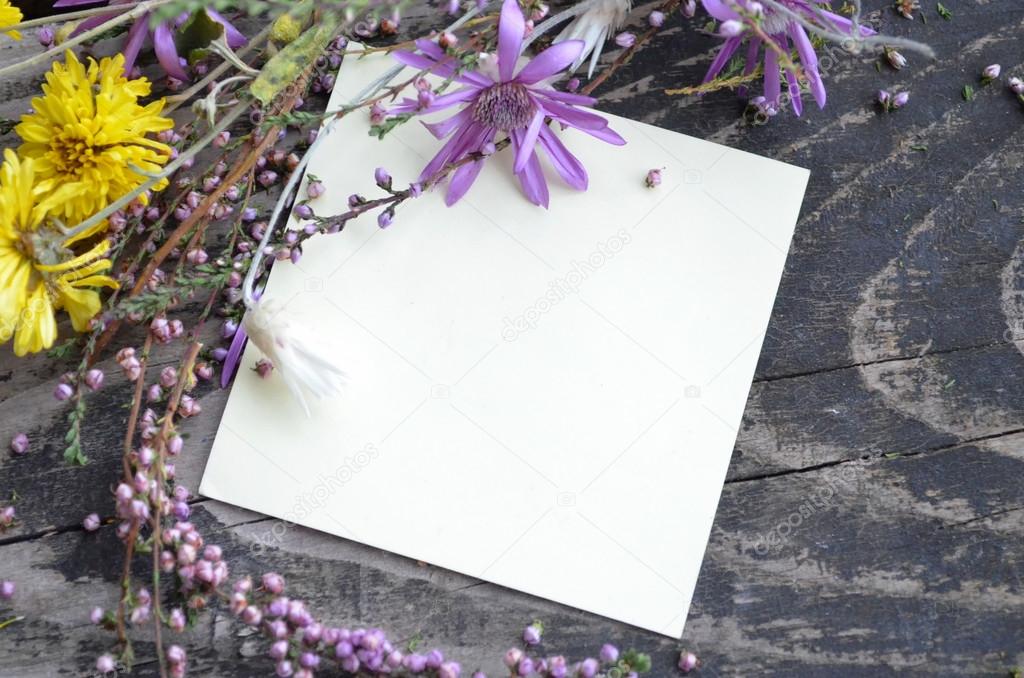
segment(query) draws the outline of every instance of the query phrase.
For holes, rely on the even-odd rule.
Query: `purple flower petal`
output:
[[[168,74],[182,81],[188,81],[189,77],[180,64],[180,58],[170,28],[166,22],[162,22],[155,27],[153,31],[154,50],[159,62]]]
[[[582,40],[570,40],[555,44],[545,50],[528,62],[515,78],[516,82],[529,85],[552,76],[565,69],[574,62],[584,48],[585,44]]]
[[[523,171],[526,164],[534,150],[540,130],[543,125],[545,116],[542,109],[538,109],[535,113],[528,126],[522,134],[516,154],[513,170],[517,174]]]
[[[222,388],[227,388],[236,371],[244,348],[247,342],[247,334],[242,324],[239,324],[231,343],[223,364],[220,383]]]
[[[105,4],[108,0],[59,0],[53,4],[53,7],[58,8],[69,7],[93,4]]]
[[[546,181],[536,153],[532,151],[522,172],[516,173],[525,194],[532,203],[547,208],[549,204],[549,194]],[[517,154],[520,147],[523,132],[515,129],[511,134],[514,149]]]
[[[484,164],[484,160],[477,160],[460,167],[455,171],[446,194],[445,201],[446,205],[450,207],[465,195],[476,179]]]
[[[799,81],[795,72],[787,69],[786,77],[789,87],[789,92],[793,107],[793,110],[796,116],[801,117],[803,110],[803,106]]]
[[[596,98],[583,95],[555,90],[538,88],[532,88],[531,92],[566,104],[586,106],[592,106],[598,102]]]
[[[500,80],[504,82],[512,80],[517,62],[522,49],[522,42],[525,31],[525,21],[517,0],[504,0],[500,16],[498,30],[498,61]]]
[[[818,59],[812,44],[803,27],[794,22],[790,24],[788,32],[799,53],[801,62],[804,67],[812,94],[820,109],[824,108],[826,101],[826,93],[824,85],[821,79],[818,67]]]
[[[779,104],[781,83],[780,82],[780,73],[777,53],[772,49],[766,47],[764,70],[764,94],[765,98],[773,107],[777,108]]]
[[[535,104],[544,109],[549,116],[561,122],[580,129],[595,130],[603,129],[608,126],[608,121],[598,114],[582,109],[551,101],[538,101],[534,99]]]
[[[717,54],[703,79],[703,83],[707,83],[714,79],[721,71],[725,67],[729,60],[736,51],[742,42],[742,38],[738,37],[734,37],[726,40]]]
[[[606,128],[596,130],[581,128],[581,131],[605,142],[614,145],[621,146],[627,143],[619,134],[609,127],[604,127]]]
[[[455,62],[449,58],[444,61],[436,61],[426,56],[405,51],[396,51],[391,54],[397,61],[411,67],[419,69],[425,69],[442,78],[453,78],[461,84],[481,88],[490,86],[494,82],[476,73],[463,73],[456,76]]]
[[[206,8],[206,12],[209,17],[224,27],[226,40],[229,46],[233,49],[237,49],[245,45],[248,41],[246,37],[224,17],[213,9]]]
[[[436,123],[421,122],[435,138],[442,139],[450,134],[453,130],[469,121],[472,111],[471,107],[467,107],[450,117]]]
[[[467,139],[475,137],[481,127],[473,122],[467,122],[452,136],[423,170],[418,180],[422,182],[430,178],[449,162],[457,160],[461,155]]]
[[[720,21],[735,20],[739,20],[741,17],[721,0],[701,0],[704,7],[707,12]]]
[[[104,14],[91,17],[84,20],[71,32],[70,37],[74,37],[84,32],[91,30],[100,26],[109,20],[117,16],[116,12],[115,14]]]
[[[554,167],[565,182],[577,190],[586,190],[588,186],[588,176],[586,170],[582,164],[565,146],[555,133],[549,127],[545,126],[540,129],[539,139]]]
[[[148,30],[145,21],[136,21],[132,26],[127,36],[126,42],[122,50],[125,60],[124,66],[126,77],[130,74],[134,66],[140,51],[148,35]]]
[[[468,87],[446,94],[435,97],[425,112],[432,112],[446,108],[456,104],[471,100],[479,96],[480,90],[475,87]]]
[[[759,59],[760,47],[763,41],[758,37],[753,37],[748,44],[745,64],[743,72],[743,76],[748,76],[754,72],[759,64]],[[738,88],[738,92],[740,96],[746,96],[747,88],[745,84]]]

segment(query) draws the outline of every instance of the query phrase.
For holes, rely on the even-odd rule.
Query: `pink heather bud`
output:
[[[237,616],[242,614],[242,612],[248,607],[248,601],[245,593],[235,592],[231,595],[229,607],[232,613]]]
[[[108,654],[104,654],[97,658],[95,666],[97,670],[100,674],[107,674],[116,671],[116,664],[114,658]]]
[[[283,592],[285,585],[285,581],[282,576],[274,572],[264,573],[261,580],[263,588],[273,594],[277,595]]]
[[[678,662],[678,668],[684,673],[688,673],[697,668],[700,664],[699,660],[693,652],[683,651],[680,655]]]
[[[117,233],[121,232],[127,224],[127,219],[123,211],[118,211],[109,216],[108,222],[110,229]]]
[[[662,170],[658,169],[652,169],[647,172],[644,182],[647,188],[654,188],[658,186],[662,183]]]
[[[201,362],[196,364],[194,371],[195,374],[200,380],[207,381],[213,378],[214,374],[214,369],[208,362]]]
[[[185,201],[186,206],[191,209],[197,209],[203,200],[203,196],[199,193],[195,191],[190,191],[187,195]]]
[[[84,518],[82,524],[83,528],[88,532],[93,532],[99,529],[101,522],[100,517],[95,513],[91,513]]]
[[[168,323],[168,328],[170,332],[171,338],[177,338],[181,337],[184,333],[184,326],[181,320],[176,319],[172,320]]]
[[[684,17],[691,18],[695,16],[697,6],[696,4],[696,0],[685,0],[681,7],[681,11]]]
[[[192,210],[188,207],[184,205],[181,205],[176,208],[173,213],[174,218],[179,222],[183,222],[187,220],[192,214]]]
[[[891,95],[888,91],[884,90],[879,90],[876,95],[876,98],[879,104],[880,104],[884,107],[888,107],[891,102]]]
[[[892,102],[892,107],[895,109],[901,108],[907,104],[909,100],[909,92],[903,91],[898,93],[893,97]]]
[[[40,45],[44,47],[49,48],[53,46],[55,41],[55,34],[53,28],[44,25],[37,33],[37,39]]]
[[[13,506],[7,506],[0,510],[0,527],[9,527],[14,521],[17,512]]]
[[[58,384],[53,393],[54,398],[59,401],[65,401],[73,395],[73,388],[69,385],[65,383]]]
[[[167,623],[170,628],[175,631],[180,633],[185,629],[186,623],[186,618],[183,612],[180,608],[174,608],[169,612]]]
[[[719,35],[726,38],[730,38],[739,36],[745,31],[745,27],[742,22],[738,20],[731,19],[722,23],[719,28]]]
[[[136,519],[142,521],[148,520],[150,515],[148,504],[138,499],[131,500],[130,509],[130,514]]]
[[[197,555],[196,549],[192,544],[184,543],[177,547],[177,560],[178,564],[183,566],[191,564],[195,562]]]
[[[303,203],[296,206],[294,210],[294,214],[300,219],[311,219],[314,215],[312,208],[307,204]]]
[[[285,638],[290,634],[286,622],[280,619],[276,619],[267,624],[267,629],[272,638],[281,639]]]
[[[434,93],[430,90],[418,90],[417,99],[418,104],[421,109],[429,107],[432,104],[435,97]]]
[[[1022,81],[1020,77],[1013,77],[1009,78],[1008,83],[1009,88],[1017,95],[1024,95],[1024,81]]]
[[[147,468],[151,466],[155,457],[155,451],[148,445],[144,445],[137,451],[137,458],[140,465]]]
[[[173,435],[168,440],[166,445],[167,453],[173,456],[177,455],[183,450],[183,439],[178,435]]]
[[[618,648],[610,644],[604,644],[600,650],[599,657],[602,662],[607,663],[613,663],[617,661],[619,656],[619,652]]]
[[[326,188],[323,182],[318,180],[310,182],[307,186],[307,194],[310,199],[316,199],[322,196],[325,192]]]
[[[153,384],[148,387],[146,394],[147,400],[149,402],[156,402],[160,401],[163,397],[163,390],[159,384]]]
[[[255,366],[255,370],[260,378],[267,379],[273,371],[273,363],[267,359],[259,359]]]
[[[662,27],[665,20],[665,16],[663,12],[655,10],[656,11],[652,11],[648,17],[648,23],[651,27],[658,28]]]
[[[218,148],[222,148],[228,144],[231,138],[231,134],[228,130],[224,130],[217,135],[212,143],[214,147]]]
[[[259,608],[255,606],[248,606],[242,613],[241,617],[243,622],[248,625],[254,627],[259,626],[262,620],[262,614]]]
[[[178,377],[176,368],[172,366],[166,366],[161,371],[159,377],[159,381],[162,386],[166,388],[172,388],[178,383]]]
[[[252,589],[252,581],[250,577],[246,576],[238,580],[233,584],[232,589],[234,592],[241,593],[249,593]]]
[[[630,32],[622,32],[615,36],[614,40],[617,45],[622,48],[630,48],[635,44],[636,38],[634,34]]]
[[[90,615],[90,622],[95,625],[101,624],[105,614],[104,608],[97,606],[91,610]]]
[[[530,646],[536,645],[540,643],[543,628],[540,625],[535,623],[525,627],[522,636],[525,643]]]
[[[982,72],[982,79],[985,81],[991,81],[997,79],[1001,73],[1001,66],[998,64],[992,64],[985,67]]]
[[[159,557],[160,568],[163,572],[168,573],[172,572],[175,568],[176,564],[174,554],[170,551],[162,550]]]
[[[145,473],[141,471],[137,471],[133,478],[133,489],[138,493],[145,493],[150,487],[150,482]]]
[[[892,68],[899,70],[907,66],[907,58],[895,49],[887,49],[884,54]]]
[[[186,653],[184,649],[177,645],[172,645],[167,648],[166,656],[168,661],[173,664],[180,664],[186,662]]]
[[[182,520],[189,518],[191,511],[190,507],[185,501],[178,501],[173,503],[172,512],[177,519]]]
[[[133,609],[130,616],[131,623],[134,625],[139,625],[149,620],[151,613],[151,608],[147,606],[141,606]]]
[[[379,102],[375,102],[370,109],[370,118],[371,124],[378,125],[384,122],[387,116],[387,112],[385,107]]]
[[[510,648],[505,654],[503,660],[506,666],[511,669],[517,666],[523,657],[523,651],[517,648]]]
[[[102,370],[98,369],[91,369],[86,372],[84,379],[85,384],[90,390],[95,391],[99,390],[103,384],[105,376]]]
[[[18,433],[11,439],[10,448],[14,455],[22,455],[28,452],[29,446],[29,438],[23,433]]]
[[[125,483],[120,483],[115,490],[115,497],[118,503],[126,503],[131,500],[134,495],[134,489]]]
[[[193,265],[201,265],[207,263],[209,259],[209,254],[203,249],[197,248],[188,251],[186,254],[186,260]]]
[[[271,170],[265,170],[258,175],[257,180],[264,188],[268,188],[274,185],[278,180],[278,174]]]
[[[383,229],[388,227],[392,224],[393,220],[393,213],[389,210],[385,210],[378,215],[377,221],[379,228]]]
[[[184,417],[191,417],[200,413],[202,409],[199,403],[193,398],[187,395],[183,395],[180,402],[179,409],[179,413]]]
[[[241,191],[237,185],[232,185],[224,192],[223,197],[227,200],[233,202],[238,200],[241,196]]]
[[[389,173],[382,167],[376,167],[374,174],[374,178],[377,185],[386,190],[389,189],[392,183],[392,179]]]
[[[233,319],[227,319],[223,325],[221,331],[221,335],[223,339],[230,339],[235,335],[239,327],[238,322]]]
[[[458,37],[453,33],[446,31],[441,34],[438,40],[438,43],[441,48],[446,50],[456,46],[458,43]]]
[[[216,562],[222,559],[222,549],[217,545],[211,545],[206,546],[203,553],[204,558],[210,561]]]
[[[123,364],[127,360],[135,357],[135,349],[131,347],[126,347],[119,350],[116,355],[115,359],[119,364]]]
[[[220,177],[216,176],[210,176],[205,178],[203,182],[203,191],[206,193],[211,193],[215,191],[219,186],[221,182]]]
[[[275,675],[279,678],[291,678],[294,674],[294,668],[291,662],[287,660],[280,660],[275,667]]]

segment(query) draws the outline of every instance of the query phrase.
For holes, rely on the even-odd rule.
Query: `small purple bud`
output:
[[[517,666],[520,661],[523,657],[523,651],[518,648],[510,648],[505,654],[503,660],[506,666],[511,669]]]
[[[224,197],[228,200],[233,202],[238,200],[240,198],[241,194],[239,187],[236,185],[232,185],[223,193]]]
[[[211,193],[215,191],[219,186],[221,182],[220,177],[214,176],[210,176],[205,178],[203,182],[203,191],[206,193]]]
[[[102,370],[94,368],[87,371],[84,378],[85,383],[88,388],[93,391],[99,390],[103,385],[105,376]]]
[[[604,644],[601,648],[599,654],[600,660],[605,663],[613,663],[617,661],[619,656],[619,651],[616,646],[609,644]]]
[[[277,173],[271,170],[265,170],[258,175],[258,181],[264,188],[268,188],[276,183],[279,177]]]
[[[65,383],[58,384],[53,393],[54,398],[59,401],[65,401],[73,395],[73,388],[69,385]]]
[[[188,219],[192,215],[192,211],[188,206],[182,205],[176,208],[173,213],[174,218],[178,221],[182,222]]]
[[[441,664],[437,673],[438,678],[459,678],[461,671],[461,667],[457,662],[449,661]]]
[[[884,90],[879,90],[876,95],[876,99],[882,106],[887,108],[890,104],[891,100],[891,95],[888,91]]]
[[[524,628],[522,636],[524,642],[529,646],[533,646],[541,643],[542,627],[537,624],[532,624]]]
[[[95,513],[91,513],[84,518],[82,524],[83,528],[88,532],[93,532],[99,529],[101,522],[100,517]]]
[[[167,622],[169,627],[173,630],[180,633],[186,628],[186,618],[183,612],[180,608],[174,608],[169,613]]]
[[[146,391],[146,397],[148,402],[159,402],[163,397],[163,390],[159,384],[151,384]]]
[[[985,67],[982,72],[982,81],[989,82],[1000,77],[1001,72],[1001,68],[1000,64],[992,64]]]
[[[523,656],[520,660],[516,668],[516,675],[525,677],[535,672],[534,660],[527,656]]]
[[[593,678],[597,675],[599,668],[598,662],[593,658],[586,658],[579,664],[578,675],[582,678]]]
[[[645,177],[645,185],[649,188],[654,188],[658,186],[662,183],[662,169],[650,169]]]
[[[726,38],[736,37],[742,34],[745,30],[745,26],[740,20],[730,19],[722,23],[719,28],[719,35]]]
[[[625,49],[633,46],[636,41],[636,36],[630,32],[622,32],[615,36],[614,41],[620,47]]]
[[[382,229],[389,227],[392,223],[393,219],[393,214],[389,209],[380,213],[377,220],[378,226]]]
[[[418,198],[422,193],[422,185],[417,182],[409,185],[409,193],[412,198]]]
[[[258,215],[257,209],[252,207],[248,207],[243,210],[241,217],[242,221],[247,223],[255,221]]]
[[[1011,77],[1008,81],[1008,86],[1015,94],[1020,95],[1024,95],[1024,82],[1018,77]]]
[[[43,26],[37,33],[37,38],[40,45],[47,48],[53,46],[55,39],[55,34],[53,29],[48,26]]]
[[[684,673],[688,673],[698,667],[700,663],[696,655],[691,652],[685,651],[681,651],[677,666]]]
[[[418,104],[421,109],[429,107],[432,104],[435,97],[433,92],[429,90],[418,90],[417,99]]]
[[[11,439],[10,448],[14,455],[22,455],[28,452],[30,442],[25,433],[18,433]]]
[[[492,142],[487,142],[480,148],[480,153],[484,156],[490,156],[496,152],[496,145]]]
[[[103,619],[104,615],[104,608],[97,606],[91,610],[90,615],[90,622],[95,625],[100,624]]]
[[[685,0],[682,5],[681,10],[683,16],[687,18],[691,18],[695,16],[696,11],[697,7],[696,0]]]
[[[317,180],[315,181],[311,181],[307,186],[307,194],[310,199],[316,199],[322,196],[325,192],[326,188],[322,181]]]
[[[426,655],[426,664],[428,668],[438,669],[444,661],[443,653],[437,649],[433,649]]]
[[[221,333],[222,339],[230,339],[235,335],[238,329],[238,323],[232,319],[228,319],[222,327]]]
[[[415,674],[422,673],[427,667],[427,660],[425,656],[415,653],[413,653],[406,656],[403,661],[403,665],[406,669]]]
[[[107,674],[116,671],[116,664],[114,658],[108,654],[104,654],[97,658],[95,666],[97,670],[100,674]]]
[[[211,357],[218,362],[222,362],[227,358],[228,349],[223,347],[219,347],[214,349],[211,353]]]
[[[388,172],[382,167],[376,167],[374,174],[375,181],[377,185],[386,190],[390,188],[392,183],[392,179]]]
[[[571,92],[575,92],[580,88],[581,83],[579,78],[573,77],[566,83],[566,87],[567,91]]]
[[[185,662],[186,658],[186,653],[184,649],[177,645],[172,645],[167,648],[166,655],[168,661],[173,664],[180,664]]]
[[[282,576],[274,572],[268,572],[263,575],[261,579],[262,585],[264,589],[273,594],[277,595],[284,591],[285,581]]]
[[[648,23],[651,27],[658,28],[662,27],[665,20],[665,16],[663,12],[655,10],[650,13],[648,17]]]
[[[259,625],[262,619],[262,613],[256,606],[248,606],[242,613],[242,621],[249,626],[255,627]]]
[[[314,215],[312,208],[307,204],[302,204],[296,205],[294,212],[297,217],[301,219],[311,219]]]
[[[217,148],[222,148],[228,144],[231,138],[231,134],[228,130],[224,130],[219,133],[214,139],[213,146]]]
[[[898,93],[893,97],[892,101],[892,105],[894,109],[901,108],[907,104],[909,100],[909,92],[903,91]]]

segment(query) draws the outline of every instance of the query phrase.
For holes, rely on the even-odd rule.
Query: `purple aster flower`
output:
[[[705,8],[715,19],[724,22],[746,21],[735,9],[742,9],[745,14],[757,14],[756,10],[759,6],[762,17],[760,25],[763,31],[777,46],[782,53],[789,53],[795,47],[813,97],[821,109],[826,104],[826,91],[819,72],[817,55],[804,27],[776,9],[761,5],[754,0],[701,0]],[[778,51],[765,47],[763,38],[749,31],[745,31],[726,39],[711,65],[704,79],[704,83],[710,82],[722,71],[747,37],[748,39],[744,76],[753,73],[760,62],[763,46],[764,76],[764,95],[767,106],[778,111],[781,97],[781,78]],[[852,20],[817,7],[821,0],[777,0],[780,4],[809,21],[831,31],[853,33]],[[798,75],[794,70],[786,69],[786,78],[795,114],[801,116],[803,109]],[[860,26],[861,34],[865,36],[875,33],[871,28]]]
[[[500,133],[508,134],[515,154],[513,169],[528,199],[535,204],[547,207],[549,202],[548,188],[536,149],[538,145],[544,150],[555,169],[567,184],[578,190],[587,189],[588,178],[585,168],[546,124],[548,120],[577,129],[609,143],[621,145],[626,141],[608,127],[607,120],[584,108],[597,102],[593,98],[555,90],[546,82],[573,63],[583,48],[582,41],[567,41],[556,44],[539,54],[517,71],[525,30],[525,20],[516,0],[504,0],[499,22],[497,55],[487,59],[480,71],[457,72],[458,62],[447,56],[437,44],[425,39],[417,40],[416,44],[422,54],[399,51],[394,56],[402,63],[415,68],[428,69],[437,76],[451,79],[464,87],[450,93],[429,97],[427,101],[407,98],[388,112],[430,114],[459,104],[467,104],[454,115],[438,123],[423,123],[437,139],[450,138],[422,172],[418,181],[427,180],[448,164],[457,163],[491,145]],[[483,159],[476,159],[458,167],[452,176],[445,202],[451,206],[468,191],[482,168]]]
[[[189,81],[190,77],[181,64],[181,59],[174,41],[174,30],[184,24],[190,18],[190,13],[186,12],[180,15],[172,22],[168,21],[162,22],[151,28],[150,23],[151,17],[148,12],[136,20],[128,32],[125,44],[122,49],[125,59],[125,73],[130,73],[134,67],[138,56],[148,37],[152,39],[154,51],[160,64],[169,76],[182,81]],[[246,44],[247,38],[220,14],[210,8],[205,8],[206,13],[211,19],[224,26],[224,37],[231,48],[236,49]],[[105,4],[115,5],[124,4],[128,0],[58,0],[53,7],[58,8]],[[84,20],[76,29],[72,35],[96,28],[117,15],[115,14],[102,14]]]

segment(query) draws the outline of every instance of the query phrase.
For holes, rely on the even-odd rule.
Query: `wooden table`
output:
[[[666,97],[662,89],[700,81],[717,43],[674,18],[660,36],[603,87],[603,109],[812,169],[811,181],[746,410],[684,638],[679,642],[306,529],[288,529],[278,548],[261,549],[258,540],[273,524],[267,518],[201,498],[194,504],[194,520],[229,552],[236,573],[278,569],[296,592],[335,622],[382,625],[397,639],[417,634],[463,662],[500,676],[500,656],[534,617],[547,622],[546,648],[575,657],[595,653],[605,639],[652,654],[655,676],[674,675],[677,652],[685,645],[700,655],[705,676],[1003,675],[1024,662],[1024,199],[1024,110],[1002,84],[977,88],[978,73],[989,62],[1023,75],[1024,9],[1019,0],[947,0],[954,18],[943,22],[929,0],[912,23],[896,15],[889,0],[873,0],[870,17],[882,30],[930,42],[941,55],[936,63],[908,54],[911,66],[898,73],[868,57],[843,56],[827,65],[829,107],[751,127],[738,119],[742,106],[727,92],[700,99]],[[71,469],[60,461],[66,414],[50,393],[69,363],[41,358],[15,360],[6,346],[0,356],[0,442],[23,430],[32,438],[32,453],[18,459],[0,451],[0,497],[17,493],[19,523],[0,538],[0,577],[17,581],[17,597],[0,605],[0,618],[24,617],[0,631],[0,675],[9,676],[85,675],[112,638],[88,624],[89,608],[114,602],[121,549],[110,524],[89,535],[79,527],[83,515],[112,513],[111,488],[117,477],[129,389],[107,359],[109,385],[89,400],[88,467]],[[216,611],[186,638],[194,675],[268,675],[272,669],[254,638],[240,636],[226,613]],[[207,388],[178,469],[185,485],[196,487],[227,392]],[[15,117],[26,109],[39,81],[39,71],[0,84],[0,116]],[[910,105],[894,114],[879,114],[872,97],[881,87],[911,91]],[[0,64],[25,57],[35,46],[3,41]],[[152,646],[141,641],[139,675],[153,673]],[[960,97],[969,82],[979,91],[972,102]],[[538,554],[538,567],[558,566]]]

